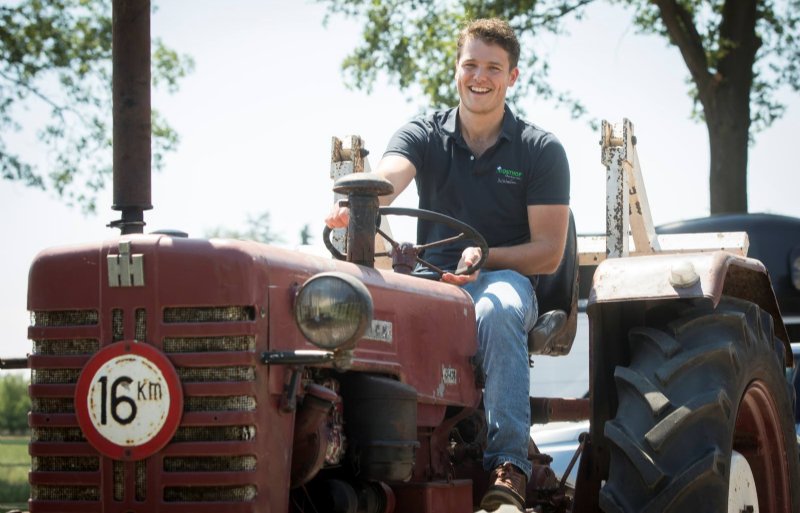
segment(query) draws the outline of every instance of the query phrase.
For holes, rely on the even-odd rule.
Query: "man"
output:
[[[394,184],[394,194],[380,198],[383,205],[388,205],[415,179],[422,208],[437,211],[472,225],[486,238],[490,248],[483,270],[470,275],[443,274],[442,281],[463,286],[475,301],[479,343],[476,359],[485,380],[484,403],[489,429],[483,466],[492,472],[489,487],[480,505],[491,512],[508,503],[524,510],[525,487],[532,470],[527,456],[530,422],[527,335],[538,317],[535,289],[536,275],[555,272],[564,250],[568,222],[569,170],[563,147],[553,135],[516,117],[505,104],[506,92],[518,78],[519,43],[511,27],[500,19],[485,19],[472,22],[459,35],[455,78],[460,100],[458,107],[409,122],[394,135],[375,172]],[[481,256],[479,247],[428,249],[422,257],[441,268],[449,270],[477,262]],[[418,244],[451,236],[446,227],[419,221]],[[348,211],[336,206],[325,221],[331,227],[347,226]]]

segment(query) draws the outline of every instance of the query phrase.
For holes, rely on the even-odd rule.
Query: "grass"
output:
[[[4,512],[14,509],[26,510],[30,490],[28,482],[28,473],[30,466],[30,457],[28,453],[29,436],[0,436],[0,512]]]

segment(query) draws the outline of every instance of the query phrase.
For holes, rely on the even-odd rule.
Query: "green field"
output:
[[[26,510],[29,494],[28,473],[30,466],[30,457],[28,453],[28,446],[29,438],[25,436],[16,437],[8,436],[0,436],[0,512],[16,509]]]

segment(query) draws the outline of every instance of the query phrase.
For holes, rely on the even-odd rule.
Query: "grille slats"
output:
[[[222,336],[220,337],[171,337],[163,339],[163,345],[164,351],[168,353],[215,352],[255,351],[255,336]]]
[[[255,500],[257,494],[255,485],[248,485],[244,486],[224,486],[206,487],[202,486],[166,487],[164,490],[164,501],[169,502],[249,502]]]
[[[99,320],[98,310],[64,310],[62,311],[35,311],[31,313],[31,326],[36,327],[51,327],[78,326],[97,325]]]
[[[31,499],[35,501],[99,501],[100,497],[99,488],[91,486],[70,486],[48,485],[39,485],[33,484],[31,487]]]
[[[234,322],[251,321],[255,320],[255,308],[251,306],[227,306],[223,307],[189,307],[167,308],[164,311],[164,323],[201,323]]]
[[[163,463],[165,472],[231,472],[252,471],[256,469],[256,456],[189,456],[187,457],[165,457]]]
[[[203,396],[197,396],[193,397],[186,397],[184,401],[184,411],[188,412],[199,411],[254,411],[256,408],[256,401],[254,397],[248,396],[235,396],[219,397],[213,396],[209,397]]]
[[[99,470],[99,457],[91,456],[32,456],[31,461],[31,470],[35,472],[37,471],[56,472],[95,472]]]

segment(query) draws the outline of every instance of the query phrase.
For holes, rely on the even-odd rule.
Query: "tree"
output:
[[[305,246],[310,245],[313,238],[309,224],[305,224],[301,230],[300,235],[301,245]]]
[[[31,405],[27,390],[28,383],[22,376],[10,374],[5,376],[0,377],[0,433],[21,433],[27,430],[28,426],[27,419],[27,415]]]
[[[747,165],[748,145],[753,134],[768,127],[785,112],[775,93],[786,88],[800,92],[800,0],[605,0],[610,3],[624,5],[632,11],[634,23],[640,33],[661,35],[680,51],[690,77],[690,94],[695,101],[695,117],[707,124],[710,147],[710,213],[747,212]],[[455,56],[454,36],[465,20],[495,16],[506,19],[529,44],[543,34],[562,34],[566,20],[582,18],[588,5],[602,0],[463,0],[459,2],[441,2],[433,0],[318,0],[328,4],[329,13],[359,18],[364,21],[362,43],[342,62],[348,83],[369,91],[380,73],[385,73],[403,89],[421,87],[432,108],[455,104],[457,99],[452,78]],[[554,90],[547,82],[548,64],[529,51],[521,65],[523,75],[509,101],[516,105],[531,88],[540,96],[568,105],[575,117],[586,114],[584,106],[567,93]]]
[[[0,5],[0,175],[5,180],[17,181],[30,186],[54,191],[69,204],[79,205],[86,211],[94,211],[97,192],[104,188],[111,174],[111,46],[112,35],[111,3],[107,0],[21,0],[10,5]],[[192,71],[193,65],[191,58],[179,54],[156,39],[152,46],[152,79],[155,86],[165,86],[170,93],[176,91],[178,80]],[[177,133],[153,110],[152,126],[154,167],[160,170],[164,153],[175,148],[178,141]],[[45,162],[34,161],[12,149],[11,134],[32,129],[48,151]],[[41,120],[31,124],[22,121],[23,115]]]

